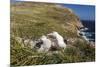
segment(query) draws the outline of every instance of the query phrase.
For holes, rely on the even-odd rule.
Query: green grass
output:
[[[15,34],[13,35],[22,36],[26,36],[33,37],[37,38],[44,34],[44,35],[53,31],[55,31],[59,32],[62,36],[67,37],[65,36],[70,37],[77,37],[76,31],[77,29],[76,30],[76,25],[78,25],[79,21],[76,15],[69,11],[69,9],[62,8],[60,7],[56,7],[56,5],[54,4],[40,4],[40,5],[36,3],[35,4],[33,3],[34,4],[30,3],[24,3],[23,1],[24,6],[20,4],[15,3],[17,4],[15,5],[11,5],[11,33]],[[27,6],[27,5],[31,5],[29,6],[31,7]],[[30,6],[34,6],[35,7],[32,7]],[[19,4],[20,6],[20,7],[18,6]],[[45,5],[47,6],[44,6]]]
[[[18,2],[16,3],[11,5],[11,28],[10,26],[11,32],[11,36],[14,35],[14,36],[31,38],[36,39],[40,38],[40,36],[45,35],[52,32],[52,31],[56,31],[60,34],[65,38],[75,38],[79,39],[79,37],[77,35],[77,27],[78,27],[82,26],[80,24],[79,18],[69,9],[61,7],[59,7],[55,4],[34,3],[28,2]],[[72,44],[69,46],[63,51],[64,50],[59,50],[58,53],[52,52],[51,51],[46,53],[38,53],[34,50],[36,49],[31,49],[27,47],[21,47],[21,44],[16,41],[16,40],[11,37],[11,66],[31,65],[46,64],[50,64],[67,63],[85,62],[88,61],[95,61],[95,48],[91,47],[83,40],[83,42],[79,41],[74,42],[74,44]]]
[[[32,49],[26,48],[21,48],[20,44],[19,44],[15,41],[12,39],[14,41],[11,41],[11,43],[13,42],[13,45],[11,45],[11,65],[19,66],[26,65],[36,65],[41,64],[39,65],[44,64],[52,64],[65,63],[69,63],[84,62],[88,62],[95,61],[95,57],[94,48],[91,47],[86,44],[83,48],[83,44],[84,46],[83,42],[79,41],[78,42],[80,43],[74,42],[76,43],[72,46],[67,46],[65,50],[64,51],[62,50],[58,51],[58,53],[54,52],[40,53],[38,53]]]

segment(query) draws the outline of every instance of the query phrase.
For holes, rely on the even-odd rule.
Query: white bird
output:
[[[59,46],[59,47],[64,48],[66,48],[66,43],[65,45],[63,37],[59,34],[57,34],[59,33],[54,31],[53,33],[48,34],[48,36],[52,36],[55,37]]]
[[[43,41],[43,45],[42,43],[41,46],[38,51],[39,52],[45,52],[49,51],[49,50],[51,47],[51,42],[48,38],[47,40],[47,37],[43,35],[40,39]]]

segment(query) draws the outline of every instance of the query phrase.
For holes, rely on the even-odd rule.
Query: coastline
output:
[[[80,36],[86,40],[88,42],[92,44],[95,44],[95,25],[94,27],[95,21],[90,22],[92,21],[88,22],[90,21],[84,21],[86,22],[81,21],[81,22],[84,27],[82,27],[77,31],[79,36]]]

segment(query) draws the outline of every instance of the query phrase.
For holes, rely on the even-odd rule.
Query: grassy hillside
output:
[[[81,25],[77,16],[74,14],[68,9],[63,8],[56,5],[57,4],[52,4],[36,3],[28,3],[22,2],[24,3],[17,3],[11,6],[11,27],[14,27],[10,29],[12,29],[11,32],[18,36],[27,36],[37,38],[44,34],[51,33],[49,32],[55,31],[59,32],[62,36],[72,37],[77,36],[76,31],[78,26],[79,28]]]
[[[26,48],[22,48],[18,42],[16,40],[11,37],[11,65],[32,65],[43,64],[66,63],[77,62],[90,61],[94,61],[95,59],[95,49],[90,46],[82,39],[82,41],[77,41],[80,40],[80,37],[77,36],[77,29],[83,26],[81,24],[79,19],[69,8],[65,8],[60,5],[55,4],[51,4],[47,3],[48,4],[43,3],[39,3],[25,2],[17,2],[11,5],[11,36],[14,35],[19,37],[23,37],[28,38],[38,39],[40,36],[45,35],[53,31],[57,31],[59,33],[65,38],[76,38],[77,40],[63,51],[61,50],[57,52],[59,53],[54,52],[42,53],[43,54],[35,52],[33,49]]]

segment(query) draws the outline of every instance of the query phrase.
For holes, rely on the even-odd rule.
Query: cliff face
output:
[[[60,7],[60,6],[56,4],[44,3],[40,3],[24,2],[16,2],[16,3],[11,5],[11,33],[15,33],[13,34],[19,36],[23,37],[25,36],[37,38],[44,34],[51,33],[49,32],[55,31],[59,32],[62,36],[67,37],[77,37],[77,32],[78,28],[83,27],[83,26],[80,22],[79,18],[73,13],[74,12],[70,10],[72,9],[66,8]]]

